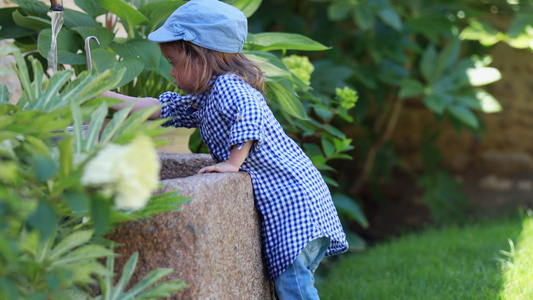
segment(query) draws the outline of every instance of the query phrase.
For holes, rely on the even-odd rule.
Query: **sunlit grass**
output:
[[[523,230],[516,245],[508,252],[509,260],[506,266],[504,274],[504,284],[502,294],[502,300],[529,299],[533,299],[533,220],[530,218],[526,218],[523,224]]]
[[[529,219],[525,222],[529,227],[522,232],[522,220],[517,218],[487,221],[462,227],[454,226],[443,229],[429,229],[421,233],[411,234],[371,248],[364,253],[344,254],[324,276],[318,287],[322,299],[361,299],[377,300],[405,299],[409,300],[454,299],[532,299],[533,267],[530,260],[533,255],[533,228]],[[501,251],[513,252],[509,240],[513,241],[516,246],[513,257],[509,257]]]

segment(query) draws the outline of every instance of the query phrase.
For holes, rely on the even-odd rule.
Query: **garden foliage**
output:
[[[154,270],[128,292],[124,291],[136,264],[136,256],[132,257],[122,273],[122,279],[113,286],[113,244],[102,237],[113,228],[126,221],[147,217],[156,213],[175,210],[187,199],[174,192],[150,196],[159,184],[159,161],[150,138],[162,132],[157,123],[144,123],[152,111],[146,110],[127,116],[128,111],[117,113],[106,125],[107,103],[95,100],[89,106],[87,101],[116,86],[123,76],[123,72],[109,70],[101,73],[85,71],[75,76],[73,70],[63,70],[46,79],[40,61],[28,56],[32,68],[27,65],[18,48],[8,45],[2,47],[2,55],[12,54],[17,62],[13,67],[22,85],[23,94],[16,104],[9,103],[9,94],[5,85],[0,86],[0,299],[92,299],[96,289],[105,292],[93,299],[122,299],[165,297],[184,287],[184,282],[176,280],[153,286],[155,282],[173,271],[169,269]],[[112,147],[137,151],[106,158],[114,160],[103,162],[116,167],[112,175],[119,174],[106,182],[102,167],[87,168]],[[135,194],[131,194],[131,185],[138,187]],[[83,130],[86,122],[90,123],[88,130]],[[83,180],[98,177],[100,181]],[[108,260],[107,268],[101,263]]]
[[[424,191],[423,200],[429,205],[436,220],[463,219],[466,198],[462,192],[461,185],[450,173],[443,169],[440,155],[435,143],[443,126],[450,123],[457,130],[468,131],[480,139],[484,131],[482,115],[501,111],[501,105],[484,87],[500,79],[501,73],[491,66],[490,46],[502,41],[514,47],[528,48],[531,37],[531,1],[487,1],[439,0],[435,1],[403,0],[396,1],[386,0],[357,1],[345,0],[283,1],[275,0],[264,3],[250,20],[251,27],[258,31],[289,31],[306,35],[332,48],[318,53],[308,52],[315,70],[310,80],[315,93],[332,97],[337,87],[346,86],[358,91],[358,104],[351,112],[354,123],[334,121],[332,125],[350,134],[356,149],[345,154],[355,157],[355,163],[345,169],[357,174],[356,179],[345,179],[341,191],[353,196],[363,196],[371,201],[382,200],[387,197],[383,187],[390,181],[395,170],[411,176]],[[414,163],[399,155],[391,139],[397,126],[398,117],[407,105],[423,108],[434,117],[436,125],[421,129],[423,152],[419,161]],[[499,18],[509,21],[509,27],[502,29],[491,25],[491,21]],[[308,115],[321,116],[321,111],[314,107]],[[292,50],[289,54],[299,53]]]

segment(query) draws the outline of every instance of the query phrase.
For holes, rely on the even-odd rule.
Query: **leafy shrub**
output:
[[[65,70],[58,72],[48,79],[44,79],[42,65],[30,56],[33,78],[18,48],[7,46],[2,48],[3,55],[12,54],[16,60],[15,70],[22,84],[23,94],[16,104],[9,103],[7,86],[0,84],[0,242],[0,299],[92,299],[90,285],[105,292],[94,299],[132,299],[136,297],[153,298],[164,297],[184,286],[182,281],[174,281],[150,286],[173,270],[165,269],[155,270],[128,292],[123,291],[136,264],[136,256],[131,258],[120,281],[114,286],[110,283],[114,274],[112,267],[114,252],[111,244],[103,239],[103,235],[125,221],[138,219],[160,212],[174,210],[187,199],[174,192],[151,196],[154,186],[145,186],[143,203],[134,211],[121,210],[117,198],[120,194],[99,184],[88,184],[82,180],[88,171],[87,167],[109,147],[133,147],[143,140],[142,155],[155,157],[156,153],[149,137],[159,134],[158,122],[148,123],[144,122],[153,111],[147,110],[137,112],[128,117],[128,111],[116,114],[106,126],[103,121],[107,114],[107,103],[95,100],[89,107],[87,101],[116,86],[124,72],[105,71],[99,74],[95,71],[85,71],[74,77],[73,71]],[[151,176],[156,183],[159,177],[159,161],[151,159],[151,172],[142,176]],[[129,171],[136,171],[141,166],[133,165]],[[91,123],[85,133],[83,129],[86,122]],[[99,260],[108,260],[107,269]],[[126,157],[114,157],[117,162]],[[134,185],[136,178],[128,178]],[[66,130],[70,124],[72,133]]]

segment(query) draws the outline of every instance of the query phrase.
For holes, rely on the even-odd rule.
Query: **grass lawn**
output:
[[[533,299],[533,220],[527,216],[524,221],[519,218],[487,221],[460,227],[455,225],[444,229],[429,229],[421,233],[410,234],[373,247],[362,253],[342,254],[323,275],[317,286],[322,299],[340,300],[345,299],[382,300],[401,299],[412,300],[451,299],[495,299],[510,300]]]

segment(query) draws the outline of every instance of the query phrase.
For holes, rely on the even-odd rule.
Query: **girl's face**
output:
[[[199,68],[195,64],[191,64],[187,71],[186,62],[183,57],[176,51],[170,48],[163,48],[162,52],[172,66],[171,70],[170,75],[173,76],[178,87],[188,94],[191,94],[195,92],[194,88],[197,81],[198,76],[199,72]]]

